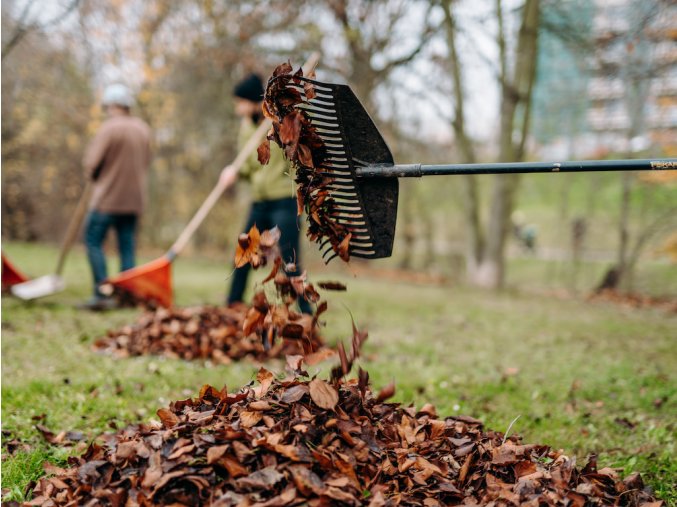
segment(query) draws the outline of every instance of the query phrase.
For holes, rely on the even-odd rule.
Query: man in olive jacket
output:
[[[120,271],[135,267],[135,236],[139,218],[145,207],[147,173],[151,160],[151,129],[144,121],[130,114],[133,98],[128,88],[121,84],[113,84],[105,89],[102,102],[108,116],[87,148],[83,160],[83,165],[86,177],[93,180],[93,191],[85,226],[84,240],[94,281],[94,295],[84,306],[90,309],[104,309],[114,304],[99,291],[99,286],[107,277],[106,260],[102,246],[109,229],[113,228],[116,232],[120,258]]]
[[[250,182],[253,203],[243,232],[247,232],[255,224],[261,231],[278,226],[281,232],[279,244],[283,260],[288,263],[296,263],[297,270],[292,275],[298,274],[300,269],[299,247],[300,225],[297,215],[293,167],[284,159],[283,151],[275,144],[271,143],[269,164],[261,165],[258,161],[256,151],[252,154],[239,171],[230,166],[226,166],[221,173],[221,179],[228,187],[240,177]],[[251,74],[236,85],[234,90],[235,100],[235,112],[242,119],[238,138],[238,145],[241,149],[255,131],[263,118],[261,108],[264,91],[262,80],[257,74]],[[250,267],[248,264],[235,270],[227,300],[228,304],[241,302],[246,288]],[[299,299],[299,307],[305,313],[311,313],[311,307],[305,299]]]

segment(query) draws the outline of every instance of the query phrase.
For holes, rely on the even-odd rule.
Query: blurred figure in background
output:
[[[258,162],[257,153],[253,153],[239,171],[229,165],[223,169],[220,177],[226,186],[233,185],[239,176],[250,182],[253,201],[247,221],[243,230],[247,233],[254,224],[261,231],[278,226],[281,232],[279,244],[283,260],[287,263],[295,263],[297,270],[289,275],[299,275],[300,260],[299,255],[300,222],[298,217],[292,166],[284,159],[283,152],[275,143],[271,143],[269,164],[263,165]],[[234,90],[236,115],[242,119],[238,139],[238,148],[241,149],[254,132],[263,119],[262,108],[264,89],[262,79],[257,74],[251,74],[235,86]],[[242,302],[251,265],[248,264],[235,270],[226,304]],[[302,313],[312,313],[311,307],[307,301],[300,297],[299,304]]]
[[[105,89],[102,102],[107,117],[88,146],[83,159],[84,175],[93,181],[93,191],[85,224],[84,239],[94,282],[93,297],[82,306],[89,309],[98,310],[114,307],[114,300],[103,295],[98,287],[108,276],[103,244],[109,229],[113,228],[116,233],[120,259],[120,271],[135,267],[135,237],[139,219],[143,212],[146,198],[146,178],[151,159],[151,129],[144,121],[131,115],[130,111],[134,101],[130,89],[121,84],[112,84]]]
[[[536,243],[538,230],[536,224],[526,223],[524,213],[519,210],[515,210],[511,216],[512,229],[514,237],[525,252],[532,254],[536,252]]]

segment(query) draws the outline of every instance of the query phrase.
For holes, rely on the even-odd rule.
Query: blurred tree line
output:
[[[468,162],[488,160],[517,161],[529,158],[531,99],[535,84],[539,34],[545,29],[542,12],[559,4],[553,0],[486,0],[482,2],[439,0],[331,0],[291,2],[279,0],[65,0],[58,2],[15,0],[2,3],[2,238],[26,240],[59,240],[84,184],[79,161],[84,148],[103,118],[98,102],[100,91],[108,83],[122,80],[138,92],[136,112],[153,127],[155,135],[155,155],[149,184],[150,202],[142,230],[142,245],[165,248],[173,242],[216,181],[221,168],[235,157],[237,128],[231,95],[234,83],[252,70],[266,77],[277,64],[290,58],[296,67],[312,50],[321,49],[320,79],[350,83],[373,117],[399,162]],[[518,204],[520,177],[460,177],[402,181],[395,260],[404,268],[432,269],[453,264],[455,272],[464,268],[471,282],[499,288],[505,280],[505,257],[512,231],[511,215]],[[193,239],[199,248],[230,249],[245,218],[246,188],[230,191]],[[480,136],[471,126],[473,95],[479,87],[497,90],[496,122]],[[412,111],[412,97],[429,108],[423,115]],[[488,68],[486,82],[475,82],[477,66]],[[449,135],[435,135],[430,125],[443,125]]]

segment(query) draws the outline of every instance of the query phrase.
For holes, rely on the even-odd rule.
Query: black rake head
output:
[[[356,177],[356,168],[368,166],[392,166],[394,162],[391,152],[369,115],[350,88],[346,85],[325,83],[305,78],[300,80],[313,84],[314,98],[307,99],[303,86],[290,81],[287,86],[294,88],[301,93],[302,101],[295,105],[309,120],[324,144],[326,155],[321,165],[315,169],[330,180],[326,187],[335,205],[331,218],[348,229],[351,234],[349,245],[349,254],[355,257],[371,259],[389,257],[392,252],[397,215],[398,189],[398,178],[374,178],[364,179]],[[338,255],[326,240],[320,247],[324,258],[327,263]]]

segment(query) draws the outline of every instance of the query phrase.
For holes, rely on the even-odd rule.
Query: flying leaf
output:
[[[327,290],[340,291],[346,291],[347,289],[346,285],[343,284],[339,282],[331,281],[328,281],[324,282],[318,282],[318,286],[323,289]]]
[[[256,253],[258,251],[260,239],[260,233],[256,225],[253,225],[247,233],[240,234],[236,248],[235,261],[235,267],[239,268],[251,262],[252,258]]]
[[[295,145],[298,143],[301,131],[301,113],[297,110],[296,110],[286,115],[282,122],[279,133],[281,142],[286,145],[290,144]]]
[[[380,390],[377,397],[377,402],[379,403],[384,401],[387,399],[391,398],[395,393],[395,384],[392,382]]]
[[[316,94],[315,89],[312,83],[306,81],[304,84],[304,90],[306,97],[308,100],[312,99],[316,97]]]
[[[352,233],[348,233],[343,239],[338,246],[337,252],[340,258],[346,262],[348,262],[350,255],[349,251],[350,245],[350,241],[352,237]]]
[[[270,142],[268,139],[264,139],[264,140],[259,146],[257,150],[257,154],[258,162],[263,165],[268,165],[270,158]]]
[[[285,62],[277,66],[273,72],[272,76],[275,77],[285,74],[287,74],[291,73],[292,69],[292,67],[290,62]]]
[[[263,248],[271,248],[277,244],[281,236],[281,232],[278,226],[272,227],[274,228],[263,231],[260,236],[260,246]]]

